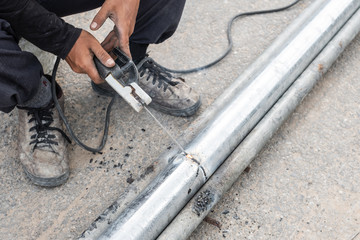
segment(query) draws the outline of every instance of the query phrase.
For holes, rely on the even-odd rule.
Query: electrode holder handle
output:
[[[139,78],[139,74],[136,66],[132,60],[124,54],[120,49],[114,48],[113,52],[116,56],[115,62],[115,66],[110,68],[104,65],[94,56],[94,62],[97,69],[101,78],[105,79],[108,84],[132,107],[135,111],[139,112],[143,109],[143,105],[148,105],[152,100],[148,94],[138,85]]]
[[[138,71],[134,62],[124,53],[119,49],[118,48],[114,48],[112,52],[114,53],[116,57],[115,62],[116,63],[114,67],[109,68],[102,64],[98,58],[94,57],[94,62],[97,69],[101,78],[106,79],[106,78],[110,73],[116,79],[124,86],[129,85],[133,82],[138,83],[139,78],[138,73]]]

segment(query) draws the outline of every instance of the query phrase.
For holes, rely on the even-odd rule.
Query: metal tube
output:
[[[197,118],[193,121],[191,125],[177,140],[183,145],[187,145],[206,125],[216,114],[216,109],[223,108],[224,104],[236,94],[248,83],[252,76],[270,61],[276,53],[280,51],[287,42],[290,37],[294,35],[307,23],[309,18],[314,15],[326,0],[318,0],[304,10],[286,29],[279,37],[275,39],[273,43],[240,75],[224,93],[220,96]],[[135,199],[138,189],[133,183],[122,195],[119,196],[117,200],[96,219],[87,230],[85,230],[80,239],[96,239],[108,228],[108,224],[113,222],[121,213],[129,203]],[[171,150],[165,152],[159,156],[158,167],[156,170],[161,168],[164,169],[169,159],[181,151],[175,144]]]
[[[243,171],[259,153],[266,143],[311,90],[315,85],[329,69],[334,62],[360,31],[360,11],[359,9],[335,37],[327,45],[311,64],[292,85],[286,92],[236,149],[225,162],[212,176],[187,205],[181,211],[165,230],[161,234],[157,240],[178,239],[187,239],[205,217],[231,187]],[[205,204],[202,198],[203,194],[207,192],[210,197]],[[199,211],[197,207],[199,205],[198,200],[204,205],[203,211]]]
[[[153,239],[157,237],[193,195],[215,171],[286,90],[359,7],[360,3],[358,0],[329,0],[323,2],[307,22],[298,32],[288,39],[287,44],[278,52],[274,54],[270,62],[253,75],[245,87],[226,102],[220,104],[223,108],[215,109],[214,117],[186,148],[186,152],[190,153],[194,158],[182,155],[175,155],[167,168],[140,194],[108,229],[102,235],[99,239]]]

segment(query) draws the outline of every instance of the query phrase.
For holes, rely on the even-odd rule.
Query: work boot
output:
[[[26,174],[34,184],[47,187],[54,187],[65,183],[69,176],[69,171],[68,158],[65,140],[70,141],[62,129],[62,122],[52,100],[44,107],[37,108],[25,107],[18,107],[19,117],[19,144],[20,160],[23,166],[24,171]],[[64,97],[61,88],[57,84],[57,95],[60,105],[64,110]]]
[[[188,117],[196,113],[201,104],[200,96],[189,86],[185,83],[184,79],[174,77],[159,65],[151,58],[146,57],[138,63],[137,67],[140,76],[139,85],[152,99],[152,101],[149,106],[155,109],[170,115]],[[114,96],[116,93],[106,82],[101,84],[94,84],[92,81],[92,86],[95,92],[102,95],[110,96]]]

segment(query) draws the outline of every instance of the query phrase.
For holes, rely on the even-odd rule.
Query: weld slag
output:
[[[193,212],[197,214],[197,216],[200,216],[201,214],[202,213],[209,209],[210,205],[214,200],[214,195],[210,190],[206,190],[202,192],[196,197],[195,202],[193,208]]]

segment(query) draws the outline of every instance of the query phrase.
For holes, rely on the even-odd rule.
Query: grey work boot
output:
[[[189,86],[185,82],[183,78],[175,78],[168,72],[160,66],[152,59],[146,56],[137,66],[140,75],[139,86],[153,99],[149,106],[155,109],[170,115],[188,117],[196,113],[201,104],[200,96]],[[92,82],[92,87],[98,94],[112,96],[117,93],[106,83],[97,85]]]
[[[34,184],[47,187],[54,187],[65,183],[69,176],[68,158],[65,140],[70,141],[62,130],[62,122],[56,109],[52,101],[48,106],[40,108],[18,107],[19,117],[19,142],[20,160],[26,174]],[[60,88],[58,85],[58,100],[63,110],[64,108],[64,98]]]

